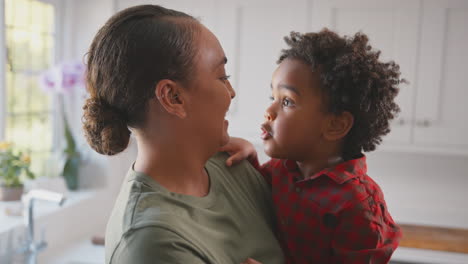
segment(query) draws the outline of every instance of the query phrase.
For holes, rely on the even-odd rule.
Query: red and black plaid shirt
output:
[[[387,209],[381,189],[366,173],[367,169],[366,159],[364,155],[360,158],[347,161],[321,171],[310,177],[303,178],[295,161],[272,159],[260,167],[257,159],[251,162],[259,170],[271,186],[280,235],[288,257],[288,262],[297,264],[310,263],[325,264],[329,263],[352,264],[372,263],[376,264],[388,262],[393,252],[397,248],[401,234],[400,228],[394,222]]]

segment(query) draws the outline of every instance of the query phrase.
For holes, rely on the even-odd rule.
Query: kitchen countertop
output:
[[[403,237],[400,243],[400,247],[414,248],[461,253],[468,254],[468,229],[431,226],[408,224],[398,224],[402,229]]]

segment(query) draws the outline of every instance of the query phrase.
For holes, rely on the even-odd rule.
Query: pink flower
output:
[[[82,87],[84,84],[84,76],[85,68],[82,62],[68,62],[66,63],[62,63],[55,66],[46,71],[41,75],[39,79],[39,83],[42,89],[46,92],[54,92],[64,94],[71,92],[76,86]]]

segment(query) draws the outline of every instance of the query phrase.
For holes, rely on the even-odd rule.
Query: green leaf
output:
[[[67,159],[63,170],[63,176],[65,179],[67,186],[70,190],[76,190],[78,187],[78,172],[79,168],[80,158],[79,156],[75,156]]]

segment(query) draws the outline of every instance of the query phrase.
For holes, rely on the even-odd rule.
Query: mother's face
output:
[[[227,112],[231,101],[235,94],[226,74],[225,67],[227,59],[221,46],[217,38],[204,26],[200,25],[201,29],[195,37],[195,42],[198,47],[198,51],[195,60],[195,64],[194,77],[191,83],[191,88],[187,91],[190,102],[187,109],[193,128],[193,133],[195,133],[212,147],[217,148],[228,143],[229,137],[227,130],[228,126],[228,121],[224,119]]]

